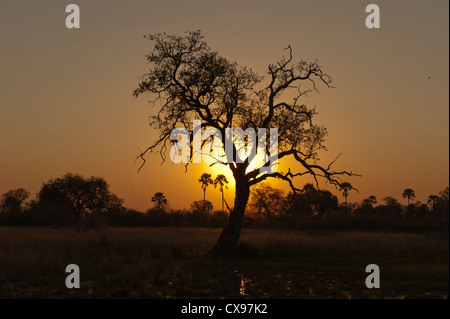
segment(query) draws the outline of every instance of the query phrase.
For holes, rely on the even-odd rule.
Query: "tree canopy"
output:
[[[77,174],[68,173],[59,178],[51,179],[43,185],[38,195],[40,203],[47,203],[52,205],[56,204],[61,205],[69,209],[73,212],[75,218],[78,219],[87,213],[96,212],[103,212],[114,209],[122,209],[123,200],[110,192],[108,183],[102,178],[93,176],[85,178]]]
[[[316,61],[310,62],[302,60],[294,63],[292,47],[288,46],[285,51],[288,54],[275,63],[268,65],[266,78],[257,74],[249,68],[230,61],[208,46],[199,30],[180,36],[163,33],[145,36],[154,43],[154,50],[146,56],[150,66],[149,71],[140,78],[138,85],[133,94],[137,97],[145,93],[153,105],[157,105],[158,111],[150,117],[150,125],[158,130],[159,134],[158,138],[137,156],[143,161],[139,169],[146,163],[145,155],[156,150],[165,161],[168,144],[176,142],[170,139],[172,131],[177,128],[185,128],[192,146],[195,134],[193,120],[201,120],[201,132],[211,128],[220,131],[222,146],[232,145],[232,155],[226,154],[228,160],[210,164],[227,165],[232,172],[236,182],[236,197],[229,224],[222,233],[219,242],[236,243],[239,237],[243,216],[250,192],[250,187],[269,178],[276,178],[286,181],[294,192],[301,191],[295,185],[294,178],[311,174],[318,186],[318,178],[323,178],[330,184],[340,187],[342,183],[341,177],[355,175],[351,172],[344,170],[336,171],[332,167],[337,158],[324,166],[317,164],[319,151],[325,150],[324,141],[327,134],[326,128],[313,122],[316,111],[306,105],[304,99],[309,93],[317,92],[320,84],[326,87],[331,87],[332,79]],[[244,159],[240,159],[235,136],[228,136],[225,131],[229,128],[252,129],[257,132],[259,128],[279,130],[276,147],[265,147],[263,161],[251,152]],[[295,160],[297,167],[289,167],[286,172],[259,169],[272,167],[275,154],[280,159],[289,157]],[[256,140],[270,140],[269,132],[265,131]],[[257,147],[256,143],[250,144],[247,138],[245,146],[251,149]],[[194,156],[192,147],[190,147],[190,159]]]
[[[0,211],[6,212],[15,211],[19,211],[22,209],[25,202],[28,198],[30,194],[28,191],[22,188],[18,188],[18,189],[11,190],[3,194],[0,199]]]

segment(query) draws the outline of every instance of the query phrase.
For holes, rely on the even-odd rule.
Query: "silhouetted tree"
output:
[[[430,209],[434,211],[435,210],[437,205],[439,202],[439,196],[435,195],[430,195],[428,198],[427,204],[430,205]]]
[[[401,217],[402,213],[402,205],[395,198],[388,196],[383,199],[385,201],[385,205],[377,207],[377,212],[382,216],[391,220],[397,220]]]
[[[152,197],[151,201],[155,203],[156,204],[154,204],[157,210],[161,212],[164,211],[165,207],[167,204],[167,199],[165,196],[162,192],[158,192]]]
[[[349,191],[353,188],[351,184],[347,182],[343,182],[342,184],[341,182],[340,188],[343,194],[345,201],[345,205],[348,206],[348,200],[347,202]]]
[[[38,195],[40,204],[46,204],[63,205],[72,211],[76,220],[78,220],[87,213],[94,212],[104,212],[115,209],[122,209],[123,200],[110,192],[108,183],[102,178],[92,176],[86,179],[80,175],[68,173],[63,176],[55,179],[51,179],[46,183],[44,183]]]
[[[377,201],[375,196],[374,195],[370,195],[368,198],[363,200],[362,202],[362,206],[367,207],[373,208],[374,205],[377,204]]]
[[[207,200],[206,199],[206,190],[208,186],[213,184],[213,181],[211,177],[211,174],[205,173],[204,173],[200,176],[202,177],[198,180],[201,184],[202,189],[204,193],[204,196],[203,201]]]
[[[232,172],[236,184],[234,207],[230,213],[228,225],[224,227],[215,248],[234,246],[240,237],[244,214],[250,193],[250,187],[270,178],[276,178],[286,181],[294,192],[300,191],[294,184],[293,178],[308,174],[312,175],[317,184],[319,176],[338,187],[343,183],[339,177],[355,175],[346,171],[334,171],[331,167],[336,160],[325,166],[317,164],[317,155],[320,150],[325,150],[324,139],[327,133],[325,127],[312,123],[316,112],[305,105],[302,99],[309,93],[317,91],[318,82],[330,88],[331,77],[324,72],[317,62],[300,61],[294,64],[291,47],[287,47],[288,56],[268,66],[268,81],[264,83],[264,78],[256,74],[252,70],[229,61],[210,48],[204,40],[200,30],[181,36],[162,34],[149,35],[147,38],[155,42],[154,50],[146,57],[151,66],[149,71],[142,76],[133,95],[150,94],[152,103],[161,102],[157,115],[151,117],[151,124],[158,129],[160,134],[156,141],[137,156],[143,161],[140,169],[145,163],[145,155],[149,152],[158,151],[164,161],[172,130],[178,127],[184,128],[192,147],[194,134],[192,119],[201,119],[201,133],[211,128],[216,129],[221,133],[222,147],[229,144],[233,152],[227,155],[227,161],[217,161],[218,164],[227,165]],[[268,147],[264,148],[265,158],[260,159],[252,152],[243,158],[238,155],[238,150],[242,149],[233,137],[225,133],[227,128],[253,129],[257,133],[259,128],[269,129],[274,128],[278,129],[278,143],[274,148]],[[277,154],[279,159],[292,157],[301,169],[295,173],[292,166],[287,172],[274,172],[273,162]],[[257,137],[258,143],[249,144],[249,139],[243,139],[248,150],[256,149],[260,141],[269,140],[269,130]],[[290,102],[287,98],[291,93],[297,94]],[[194,151],[191,146],[190,151],[191,159]],[[250,166],[253,162],[261,165]]]
[[[448,210],[449,202],[449,187],[446,187],[443,191],[439,192],[440,199],[443,203],[444,207],[445,205]]]
[[[397,201],[398,200],[390,196],[388,196],[383,199],[385,202],[387,206],[401,206],[401,204]]]
[[[28,198],[30,194],[29,192],[22,188],[18,188],[18,189],[11,190],[5,193],[1,196],[0,203],[0,211],[3,212],[21,211],[25,202]]]
[[[302,215],[315,215],[323,217],[330,211],[337,210],[338,206],[338,201],[337,197],[330,192],[326,190],[320,190],[315,188],[313,184],[307,182],[304,186],[300,193],[296,194],[294,198],[287,199],[293,201],[291,209],[298,212],[301,211]]]
[[[202,201],[194,201],[191,205],[191,209],[193,213],[199,213],[210,214],[212,213],[214,209],[213,205],[210,201],[204,200],[200,200]]]
[[[439,200],[436,209],[441,214],[443,218],[447,218],[448,220],[449,214],[449,187],[446,187],[443,191],[439,192]]]
[[[225,184],[228,184],[229,183],[225,175],[221,174],[219,174],[214,180],[214,185],[215,189],[218,185],[222,196],[222,211],[224,211],[224,187],[227,188],[229,187]]]
[[[264,214],[269,222],[272,222],[275,216],[279,215],[284,205],[284,200],[283,193],[281,190],[274,188],[265,183],[260,184],[256,185],[251,189],[250,200],[250,208],[255,211],[258,217],[259,223],[263,214]]]
[[[415,198],[416,197],[415,194],[414,190],[410,189],[411,188],[407,188],[403,191],[402,196],[403,198],[407,198],[408,205],[409,207],[410,201],[410,200]]]

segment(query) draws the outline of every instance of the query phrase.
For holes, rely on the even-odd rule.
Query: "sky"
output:
[[[350,193],[348,201],[359,201],[373,194],[380,200],[389,195],[404,202],[400,195],[405,188],[414,188],[418,200],[423,202],[449,185],[449,2],[445,0],[422,1],[398,0],[368,2],[359,0],[231,1],[194,0],[190,1],[110,1],[2,0],[0,7],[0,194],[22,186],[34,196],[48,179],[61,176],[67,172],[104,177],[115,194],[124,199],[126,207],[141,210],[151,208],[151,196],[158,191],[165,194],[172,208],[188,208],[193,201],[202,199],[203,194],[198,179],[204,171],[212,174],[229,173],[192,163],[185,174],[183,164],[161,163],[159,155],[151,155],[140,173],[134,160],[139,151],[153,142],[157,135],[148,125],[148,116],[155,113],[144,97],[134,98],[131,93],[137,86],[139,77],[149,69],[144,56],[152,51],[152,43],[142,36],[162,32],[181,35],[184,31],[200,29],[209,45],[223,56],[265,76],[269,64],[278,61],[288,44],[292,46],[294,59],[316,60],[333,79],[334,89],[323,89],[308,98],[308,104],[319,112],[315,122],[328,128],[327,151],[320,155],[324,165],[342,153],[334,168],[351,170],[362,175],[348,180],[360,191]],[[375,2],[381,11],[381,29],[367,29],[365,6]],[[81,12],[80,29],[67,29],[65,7],[71,3],[78,4]],[[220,192],[208,187],[206,196],[219,210]],[[322,182],[321,187],[330,190],[342,200],[340,192]],[[225,195],[229,203],[233,201],[232,182]],[[276,181],[273,186],[288,191],[288,186]],[[298,186],[311,181],[306,178],[296,182]]]

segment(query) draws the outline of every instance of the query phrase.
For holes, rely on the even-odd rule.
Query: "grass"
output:
[[[30,228],[0,228],[0,298],[449,298],[449,237],[411,234],[343,233],[309,233],[290,230],[244,230],[238,248],[233,256],[212,258],[203,257],[219,236],[220,229],[190,228],[113,228],[98,232],[94,231],[78,232],[72,229]],[[65,266],[74,263],[81,268],[81,289],[66,289],[65,284]],[[381,272],[381,289],[367,289],[365,285],[365,267],[371,263],[378,264]]]

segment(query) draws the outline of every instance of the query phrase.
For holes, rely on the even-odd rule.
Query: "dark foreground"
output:
[[[449,247],[448,237],[439,235],[352,233],[308,233],[290,230],[247,230],[243,232],[239,247],[232,255],[225,257],[204,257],[219,235],[220,229],[178,228],[114,228],[101,231],[78,232],[70,229],[32,228],[0,228],[0,298],[448,298],[449,294]],[[365,269],[368,264],[378,264],[381,272],[381,289],[367,289],[365,285]],[[65,285],[66,276],[65,269],[68,264],[76,264],[80,267],[81,279],[81,289],[68,289]]]

